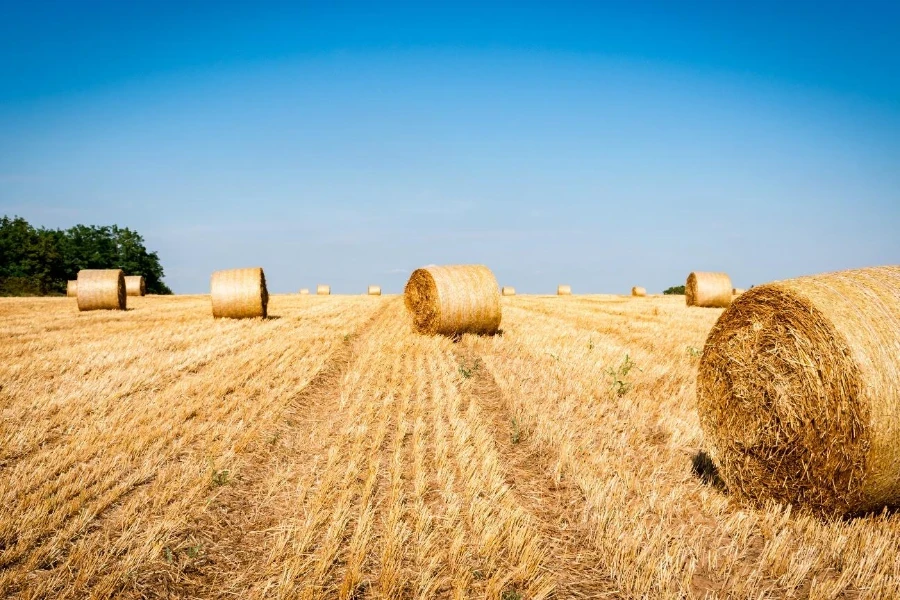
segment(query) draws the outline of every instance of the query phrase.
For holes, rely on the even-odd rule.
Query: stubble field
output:
[[[212,320],[208,296],[129,298],[129,311],[78,313],[73,299],[0,299],[0,597],[391,598],[881,598],[900,597],[900,517],[892,513],[826,521],[780,506],[755,510],[733,502],[702,463],[704,445],[695,408],[695,376],[699,352],[721,309],[686,309],[682,297],[503,297],[502,336],[452,338],[413,335],[400,297],[308,297],[275,295],[266,320]]]

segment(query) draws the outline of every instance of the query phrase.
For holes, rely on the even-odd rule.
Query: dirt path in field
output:
[[[554,475],[552,454],[529,439],[527,432],[521,430],[515,420],[506,397],[478,354],[461,343],[456,355],[462,367],[470,375],[461,387],[461,392],[477,405],[492,433],[496,449],[506,473],[506,482],[519,502],[537,521],[551,558],[550,567],[556,577],[557,585],[554,596],[558,598],[620,598],[613,582],[604,572],[591,551],[590,533],[584,517],[585,498],[580,488],[573,482],[563,478],[558,480]]]

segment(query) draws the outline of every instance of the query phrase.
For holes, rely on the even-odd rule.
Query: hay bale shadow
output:
[[[706,451],[700,450],[692,456],[692,473],[699,478],[705,484],[711,486],[724,493],[727,493],[727,487],[721,477],[715,464],[710,456]]]

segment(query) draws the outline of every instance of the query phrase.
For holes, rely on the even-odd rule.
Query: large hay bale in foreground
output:
[[[211,277],[211,297],[213,314],[214,318],[249,318],[260,317],[265,318],[267,314],[268,295],[264,273],[262,267],[225,270],[214,272]]]
[[[505,286],[501,288],[501,295],[504,296],[514,296],[516,295],[516,291],[514,287],[509,286]]]
[[[721,475],[734,495],[753,501],[776,500],[802,505],[820,513],[841,514],[861,512],[900,503],[900,279],[900,265],[834,273],[772,283],[750,289],[723,312],[708,337],[699,366],[697,392],[700,421]]]
[[[329,295],[331,294],[331,290],[330,285],[326,285],[320,284],[321,285],[317,285],[316,294],[319,295]]]
[[[77,280],[68,280],[67,282],[66,297],[77,297]]]
[[[144,296],[146,292],[145,280],[143,276],[125,276],[126,292],[128,296]]]
[[[123,270],[117,269],[87,269],[79,271],[77,278],[77,303],[80,311],[101,310],[126,310],[126,288]]]
[[[464,333],[493,334],[498,330],[501,319],[500,297],[497,281],[488,267],[481,265],[453,265],[449,266],[431,266],[418,269],[413,272],[404,290],[404,302],[413,318],[413,327],[418,333],[451,335]]]
[[[557,295],[571,295],[571,286],[569,285],[559,285],[557,291]]]
[[[369,295],[380,296],[382,293],[380,286],[374,285],[370,285],[367,290],[367,294]]]
[[[644,287],[636,286],[634,287],[633,287],[631,292],[632,296],[639,297],[645,297],[646,295],[646,290]]]
[[[702,272],[692,272],[688,276],[685,287],[686,306],[692,306],[712,308],[723,308],[730,305],[733,297],[732,292],[732,284],[729,276],[724,273]]]

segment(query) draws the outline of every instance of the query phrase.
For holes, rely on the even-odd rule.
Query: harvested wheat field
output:
[[[273,295],[265,319],[212,319],[209,296],[130,297],[127,311],[80,312],[65,298],[0,300],[0,596],[79,598],[679,598],[883,598],[900,597],[900,516],[890,512],[843,519],[816,516],[774,504],[752,509],[729,496],[709,466],[697,411],[696,375],[703,344],[722,309],[692,310],[681,297],[576,296],[504,296],[500,335],[451,337],[414,334],[401,297]]]

